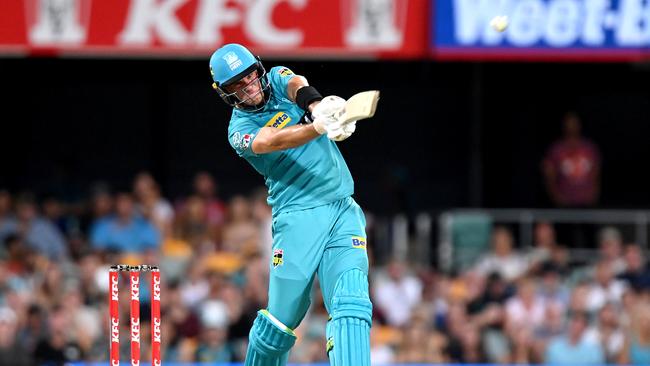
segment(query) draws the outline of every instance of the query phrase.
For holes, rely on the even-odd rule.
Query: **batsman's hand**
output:
[[[318,133],[323,134],[328,133],[332,130],[340,127],[340,124],[336,127],[340,116],[345,112],[345,99],[337,96],[326,96],[314,107],[311,113],[314,121],[313,123],[314,127]]]
[[[343,141],[352,135],[356,128],[356,121],[354,121],[343,124],[340,119],[345,113],[345,106],[346,100],[340,97],[331,95],[324,98],[316,106],[312,111],[312,115],[314,119],[314,126],[317,131],[322,134],[327,133],[328,138],[335,141]]]
[[[351,121],[346,124],[342,124],[338,123],[338,126],[331,126],[333,127],[328,133],[328,138],[332,140],[337,142],[342,141],[348,138],[355,132],[356,128],[356,121]]]

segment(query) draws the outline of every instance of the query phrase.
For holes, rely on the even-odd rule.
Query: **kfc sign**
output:
[[[5,29],[0,30],[0,50],[20,48],[37,52],[40,48],[55,49],[65,52],[99,53],[104,52],[169,53],[207,55],[224,43],[237,42],[253,48],[256,52],[286,55],[335,55],[344,52],[348,55],[361,54],[391,54],[410,57],[426,54],[426,0],[158,0],[23,0],[4,0],[10,2],[0,15],[0,22]]]

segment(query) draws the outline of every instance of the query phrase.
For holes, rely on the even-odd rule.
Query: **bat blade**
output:
[[[372,90],[370,91],[361,92],[354,95],[347,100],[345,104],[345,111],[343,117],[343,123],[345,123],[373,117],[375,113],[380,94],[378,90]]]

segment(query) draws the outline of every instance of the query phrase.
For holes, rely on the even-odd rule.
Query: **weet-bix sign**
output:
[[[431,34],[433,53],[441,57],[474,58],[527,58],[531,59],[548,58],[611,59],[634,60],[650,57],[650,1],[645,0],[438,0],[432,3]],[[499,32],[490,27],[490,19],[500,15],[507,15],[509,20],[507,30]]]

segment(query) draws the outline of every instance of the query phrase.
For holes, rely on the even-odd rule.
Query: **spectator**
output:
[[[568,307],[570,299],[570,290],[563,283],[561,274],[559,268],[551,262],[545,262],[541,267],[540,271],[541,281],[539,288],[539,294],[546,303],[558,307],[563,311]]]
[[[544,362],[555,365],[599,365],[605,362],[604,353],[602,347],[598,344],[585,339],[584,334],[588,324],[588,314],[581,312],[577,312],[572,314],[569,320],[567,335],[553,338],[547,346]]]
[[[388,264],[387,271],[387,277],[378,279],[375,283],[374,295],[376,296],[375,303],[385,315],[388,323],[393,326],[404,326],[410,318],[412,309],[420,302],[422,293],[422,283],[414,276],[407,274],[405,264],[401,261],[397,260],[393,260]]]
[[[545,320],[546,310],[546,304],[543,298],[538,295],[537,288],[537,284],[534,279],[528,278],[524,278],[518,281],[516,295],[508,300],[505,305],[505,312],[506,330],[513,340],[519,337],[529,337],[533,332],[535,328],[540,327]]]
[[[90,239],[94,248],[102,250],[111,250],[122,252],[141,253],[148,250],[152,250],[158,247],[160,243],[160,235],[156,228],[145,219],[137,215],[134,210],[133,200],[130,194],[126,193],[119,193],[116,198],[116,210],[115,214],[99,220],[95,222],[91,231]]]
[[[212,233],[218,234],[226,218],[226,207],[222,200],[218,196],[218,186],[212,175],[207,172],[203,171],[195,174],[193,185],[193,194],[203,200],[206,208],[206,219]]]
[[[626,264],[622,254],[623,254],[623,241],[622,236],[619,230],[612,226],[608,226],[601,229],[598,234],[599,258],[601,261],[605,261],[609,263],[614,275],[618,275],[625,271]]]
[[[592,142],[581,136],[581,123],[579,117],[574,113],[567,113],[563,122],[563,128],[564,134],[563,138],[553,144],[545,155],[543,162],[543,171],[548,193],[553,203],[558,207],[594,207],[598,202],[600,191],[600,156],[597,146]]]
[[[480,258],[476,267],[477,271],[484,276],[497,271],[506,281],[513,281],[525,273],[527,269],[527,264],[525,259],[513,250],[513,240],[512,233],[506,227],[496,227],[492,234],[492,252],[485,255]]]
[[[205,201],[195,195],[188,198],[182,208],[176,222],[175,234],[181,239],[189,243],[196,253],[210,253],[216,251],[216,243],[214,240],[215,233],[210,232],[210,226],[207,219],[207,207]]]
[[[40,340],[36,347],[34,354],[39,364],[54,364],[56,365],[83,360],[82,350],[76,340],[76,335],[70,333],[71,329],[69,326],[70,322],[69,314],[66,313],[64,309],[59,306],[54,306],[49,314],[48,323],[48,332],[46,337]]]
[[[624,334],[620,326],[618,316],[619,308],[612,303],[608,303],[599,310],[596,324],[588,329],[584,336],[586,342],[599,343],[605,354],[606,362],[611,363],[616,363],[620,356],[624,341]]]
[[[650,365],[650,305],[646,295],[645,299],[638,303],[632,314],[632,320],[631,325],[626,335],[623,348],[619,360],[619,364],[646,365]]]
[[[236,253],[247,253],[256,252],[259,245],[260,236],[258,227],[253,220],[250,202],[242,196],[236,196],[231,199],[228,210],[228,217],[223,229],[223,235],[222,250],[227,252]]]
[[[650,269],[646,264],[646,260],[643,252],[640,246],[636,244],[630,244],[626,246],[624,255],[625,261],[625,266],[626,270],[618,276],[618,278],[627,282],[627,284],[637,290],[650,290]]]
[[[34,365],[31,354],[24,348],[24,344],[20,343],[17,339],[18,323],[18,319],[15,313],[8,307],[0,307],[0,366],[29,366]]]
[[[160,188],[152,175],[146,172],[142,172],[136,176],[133,185],[133,192],[137,202],[136,210],[143,216],[156,226],[161,233],[165,232],[171,228],[174,217],[174,211],[170,203],[161,196]]]
[[[534,234],[534,246],[527,256],[529,264],[529,270],[534,271],[538,270],[542,263],[549,261],[553,252],[557,246],[555,229],[551,223],[547,222],[540,222],[535,225]]]
[[[59,230],[50,222],[39,216],[35,200],[32,194],[28,193],[24,193],[17,198],[16,203],[16,210],[17,214],[15,219],[10,218],[5,220],[5,235],[12,234],[16,234],[22,237],[28,248],[45,257],[51,260],[64,260],[68,258],[68,249],[66,245],[65,239]]]
[[[626,290],[626,286],[624,282],[613,277],[611,266],[611,262],[603,260],[599,262],[596,266],[594,281],[589,285],[586,302],[587,310],[594,313],[600,310],[607,302],[611,302],[617,305],[620,305],[623,294]]]

